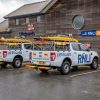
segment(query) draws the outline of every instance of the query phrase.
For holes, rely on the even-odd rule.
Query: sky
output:
[[[0,0],[0,22],[2,22],[4,20],[3,17],[4,16],[8,14],[18,8],[25,4],[33,3],[33,2],[46,1],[44,0]]]

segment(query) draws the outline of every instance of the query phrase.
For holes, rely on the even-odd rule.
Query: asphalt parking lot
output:
[[[0,100],[100,100],[100,67],[98,70],[94,71],[93,72],[90,68],[86,67],[79,68],[78,70],[72,70],[72,72],[68,75],[62,76],[64,75],[60,75],[60,73],[55,71],[52,71],[46,74],[39,72],[41,71],[36,71],[32,69],[24,68],[24,67],[20,69],[14,69],[10,68],[6,69],[1,69],[0,72]]]

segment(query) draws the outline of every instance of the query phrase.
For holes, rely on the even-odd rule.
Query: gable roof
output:
[[[23,16],[36,15],[45,13],[49,8],[50,10],[50,6],[51,7],[59,0],[45,0],[47,1],[43,1],[35,3],[27,4],[23,6],[12,12],[4,17],[4,18],[8,18],[19,17]]]
[[[7,31],[8,29],[8,20],[4,20],[4,21],[0,23],[0,32]]]

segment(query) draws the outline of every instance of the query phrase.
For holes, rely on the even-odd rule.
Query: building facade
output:
[[[64,35],[73,34],[74,37],[78,39],[82,42],[89,43],[91,43],[94,50],[98,51],[100,55],[100,43],[99,45],[100,40],[100,36],[81,36],[80,34],[82,30],[100,30],[100,0],[48,0],[45,2],[43,2],[32,4],[27,5],[20,8],[10,14],[4,17],[7,18],[9,21],[9,28],[10,28],[12,32],[10,36],[12,36],[13,37],[22,33],[27,34],[29,33],[31,35],[31,33],[34,37],[35,33],[37,35],[45,34],[43,35],[56,34],[62,34]],[[79,19],[77,19],[76,24],[77,27],[83,24],[81,28],[78,28],[74,27],[73,23],[75,18],[78,17],[79,15]],[[84,20],[80,22],[82,16],[83,19]],[[32,14],[32,9],[33,9],[33,13]],[[27,12],[31,11],[30,13]],[[32,37],[33,36],[30,36],[28,37]],[[32,27],[31,28],[31,29],[28,28]],[[79,22],[80,24],[77,23]]]
[[[11,32],[10,33],[8,22],[8,20],[4,20],[4,21],[0,23],[0,37],[9,37]]]

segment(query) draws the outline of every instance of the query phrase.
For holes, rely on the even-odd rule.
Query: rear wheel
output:
[[[22,65],[22,59],[20,58],[14,58],[13,63],[13,67],[16,68],[20,68]]]
[[[4,64],[0,64],[1,68],[6,68],[6,67],[8,63],[6,62],[2,63]]]
[[[70,70],[70,63],[68,61],[64,61],[60,70],[61,74],[64,75],[69,74]]]
[[[90,66],[92,68],[90,69],[96,70],[98,67],[98,59],[96,58],[94,58]]]

